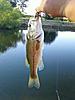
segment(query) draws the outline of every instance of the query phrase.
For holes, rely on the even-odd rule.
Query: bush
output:
[[[14,9],[8,1],[4,0],[0,0],[0,28],[8,28],[9,29],[18,27],[20,24],[21,13],[20,12],[18,9]]]

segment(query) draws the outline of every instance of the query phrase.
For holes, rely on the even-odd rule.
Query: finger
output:
[[[38,13],[39,13],[43,12],[41,8],[39,7],[38,7],[35,9],[37,14]]]

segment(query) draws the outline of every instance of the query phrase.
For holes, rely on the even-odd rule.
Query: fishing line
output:
[[[57,56],[57,60],[56,69],[56,92],[57,100],[61,100],[59,94],[59,85],[58,87],[59,83],[59,66],[60,68],[59,64],[59,60]]]

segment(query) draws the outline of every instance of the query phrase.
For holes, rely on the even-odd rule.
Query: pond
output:
[[[34,87],[32,88],[28,88],[29,73],[29,69],[26,65],[26,41],[25,41],[23,32],[27,32],[25,31],[2,32],[1,30],[0,35],[0,100],[75,100],[75,32],[65,31],[67,32],[61,31],[63,32],[57,31],[59,32],[45,32],[44,37],[44,46],[42,54],[43,58],[44,68],[42,71],[38,71],[40,83],[40,88],[38,89]]]

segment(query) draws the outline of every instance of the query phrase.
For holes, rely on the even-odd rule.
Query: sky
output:
[[[39,6],[41,2],[41,0],[29,0],[29,2],[27,4],[28,6],[25,11],[28,13],[26,14],[35,15],[35,8]]]

